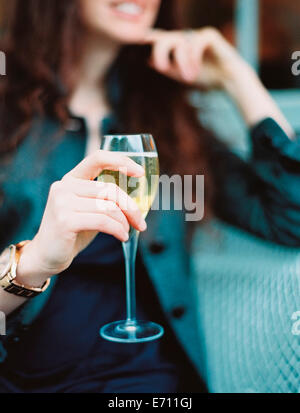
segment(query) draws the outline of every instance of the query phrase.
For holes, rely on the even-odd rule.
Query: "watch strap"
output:
[[[50,284],[50,279],[48,279],[41,288],[27,287],[16,282],[17,281],[12,281],[9,285],[9,286],[5,288],[5,291],[12,294],[27,298],[33,298],[46,290]]]

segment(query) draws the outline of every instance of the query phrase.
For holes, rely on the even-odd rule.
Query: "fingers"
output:
[[[91,155],[87,157],[81,162],[72,170],[69,173],[65,175],[64,179],[68,179],[70,177],[78,178],[88,180],[92,180],[96,178],[104,170],[108,170],[121,171],[129,176],[140,177],[144,175],[144,170],[142,167],[126,156],[122,154],[117,152],[101,151],[96,151]]]
[[[190,82],[196,79],[199,68],[199,63],[197,60],[196,45],[192,40],[192,36],[185,35],[184,32],[169,32],[155,31],[147,36],[147,40],[153,44],[153,46],[150,64],[154,69],[177,80],[183,80],[187,82]]]
[[[75,204],[75,212],[87,213],[98,214],[104,214],[118,222],[124,227],[124,231],[128,233],[130,228],[129,224],[124,214],[120,208],[114,202],[101,199],[81,198],[77,197]]]
[[[236,53],[235,49],[230,45],[215,28],[207,27],[199,30],[179,31],[174,31],[152,30],[145,37],[144,42],[152,44],[153,46],[150,66],[161,73],[178,81],[183,81],[188,83],[192,83],[198,80],[203,68],[207,68],[207,70],[215,69],[214,74],[221,72],[222,66],[222,62],[231,61]],[[206,51],[210,50],[210,54],[206,57]]]
[[[155,29],[149,31],[144,40],[144,43],[149,43],[153,45],[150,62],[151,66],[158,71],[164,73],[172,69],[172,53],[176,47],[182,36],[180,32],[169,32]]]
[[[130,225],[131,225],[139,231],[144,231],[147,227],[146,223],[142,216],[142,212],[132,198],[126,194],[123,190],[113,183],[104,183],[92,181],[88,181],[81,179],[75,179],[73,178],[68,181],[69,188],[77,197],[98,200],[105,200],[114,203],[121,211],[125,216]],[[105,205],[100,203],[96,208]],[[105,204],[106,207],[112,204]]]
[[[118,221],[112,218],[105,214],[81,213],[76,213],[73,225],[73,231],[78,233],[84,231],[93,231],[102,232],[113,236],[118,239],[122,242],[126,242],[128,240],[129,236],[127,231],[125,231],[124,226]]]
[[[197,76],[199,69],[199,62],[195,58],[195,45],[192,45],[187,39],[176,46],[174,53],[175,63],[178,69],[182,76],[187,82],[195,80]]]
[[[167,71],[170,67],[170,54],[172,50],[173,44],[173,43],[169,41],[171,40],[165,39],[164,40],[156,42],[153,47],[151,59],[151,65],[155,67],[158,71],[163,72]]]

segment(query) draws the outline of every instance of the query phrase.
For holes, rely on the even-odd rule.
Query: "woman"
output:
[[[16,281],[30,291],[51,285],[35,298],[30,300],[0,288],[0,309],[9,315],[8,334],[3,343],[0,389],[11,392],[177,392],[182,375],[182,365],[187,365],[179,350],[182,346],[190,360],[199,364],[199,348],[188,276],[188,251],[184,248],[186,228],[183,212],[159,211],[150,214],[148,228],[142,239],[138,264],[138,311],[139,317],[170,324],[180,344],[179,348],[170,330],[162,341],[145,344],[123,345],[104,342],[98,336],[98,328],[107,322],[123,318],[123,272],[120,242],[128,239],[129,224],[143,232],[147,227],[136,205],[123,193],[121,203],[116,200],[116,188],[93,181],[103,168],[119,169],[126,166],[129,175],[142,176],[143,170],[124,156],[98,151],[101,135],[108,133],[135,133],[146,130],[156,137],[163,171],[167,173],[206,174],[206,216],[213,214],[269,240],[292,246],[300,246],[300,199],[297,188],[300,165],[299,145],[293,140],[293,131],[252,70],[218,32],[210,28],[183,32],[178,21],[177,1],[143,0],[30,0],[25,3],[17,0],[12,11],[5,47],[8,65],[2,91],[3,96],[1,145],[2,161],[1,250],[21,240],[32,240],[18,247],[19,260],[16,271]],[[222,88],[233,98],[252,132],[253,156],[251,164],[245,163],[231,153],[198,124],[197,116],[185,97],[190,87]],[[170,237],[170,228],[177,229]]]

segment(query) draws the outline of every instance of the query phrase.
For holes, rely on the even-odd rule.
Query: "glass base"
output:
[[[163,336],[165,330],[161,326],[155,323],[147,321],[116,321],[118,322],[113,322],[104,326],[100,330],[100,336],[106,340],[114,342],[125,343],[138,343],[147,342],[151,341],[156,340]]]

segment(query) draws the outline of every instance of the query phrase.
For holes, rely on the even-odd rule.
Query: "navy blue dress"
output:
[[[105,234],[99,234],[92,244],[76,258],[69,269],[61,274],[49,301],[30,329],[22,334],[19,341],[12,341],[9,345],[9,354],[5,362],[0,367],[0,392],[124,392],[177,392],[179,379],[178,350],[167,344],[168,337],[150,343],[134,344],[111,343],[104,340],[99,336],[99,328],[106,323],[125,318],[125,270],[121,243],[114,238]],[[139,318],[161,322],[165,324],[155,295],[139,256],[137,262],[137,314]]]

